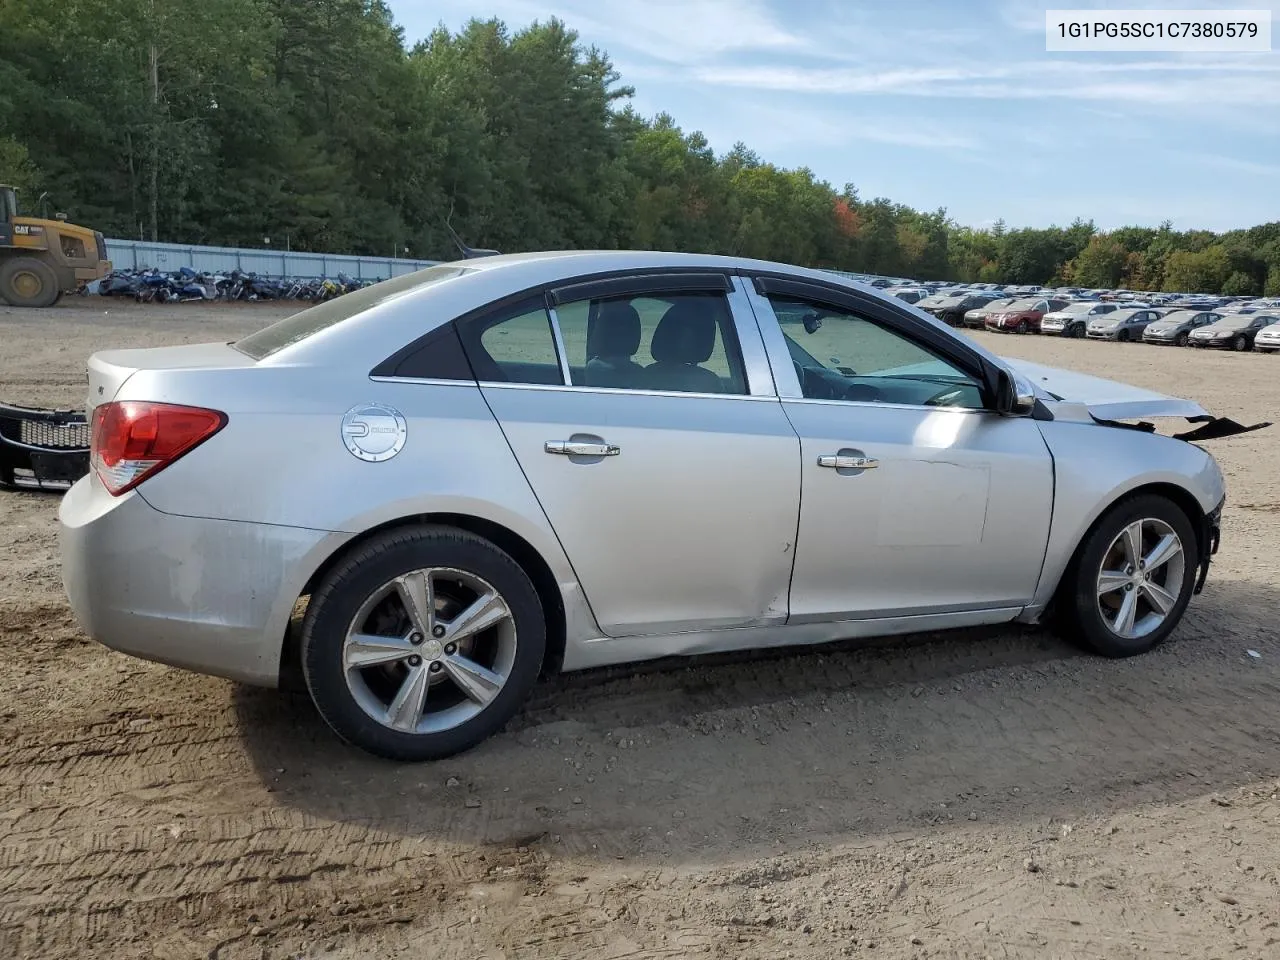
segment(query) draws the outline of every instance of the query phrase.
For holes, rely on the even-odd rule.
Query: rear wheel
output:
[[[301,655],[304,679],[320,714],[341,738],[373,754],[406,762],[439,759],[471,748],[501,728],[517,711],[536,681],[545,649],[545,622],[541,602],[528,576],[508,554],[482,538],[448,527],[422,526],[393,531],[367,542],[338,564],[313,594],[303,622]]]
[[[1151,650],[1169,636],[1182,617],[1192,592],[1197,565],[1197,539],[1186,513],[1173,502],[1159,495],[1141,495],[1119,503],[1108,511],[1087,537],[1063,584],[1064,611],[1069,630],[1096,652],[1109,657],[1125,657]]]
[[[0,266],[0,296],[13,306],[28,307],[51,307],[59,297],[56,277],[51,267],[39,259],[19,257],[6,260]]]

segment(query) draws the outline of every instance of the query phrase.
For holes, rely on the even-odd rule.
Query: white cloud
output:
[[[641,2],[573,0],[454,0],[449,7],[450,22],[458,23],[472,16],[480,18],[499,17],[514,31],[536,19],[544,22],[554,16],[578,32],[584,44],[603,47],[616,62],[628,51],[652,59],[681,65],[735,52],[807,49],[811,42],[786,29],[760,0],[645,0]],[[406,25],[412,35],[432,28],[440,14],[439,4],[422,0],[399,0],[392,5],[398,21]]]

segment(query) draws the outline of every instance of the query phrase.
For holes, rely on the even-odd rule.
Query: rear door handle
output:
[[[620,446],[604,442],[574,441],[547,441],[544,445],[545,453],[573,456],[615,456],[620,454]]]
[[[817,461],[819,466],[840,469],[855,469],[861,470],[876,468],[880,464],[877,459],[869,457],[841,454],[819,456]]]

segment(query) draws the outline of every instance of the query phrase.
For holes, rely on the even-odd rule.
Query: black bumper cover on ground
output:
[[[32,408],[0,403],[0,485],[30,489],[66,490],[89,471],[89,427],[84,413],[79,411]]]

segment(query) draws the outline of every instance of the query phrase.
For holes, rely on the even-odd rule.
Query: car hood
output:
[[[1177,417],[1191,419],[1212,419],[1211,415],[1197,403],[1191,400],[1169,396],[1123,383],[1018,359],[1001,357],[1002,361],[1032,382],[1044,399],[1084,404],[1095,418],[1105,420],[1124,420],[1154,417]]]

